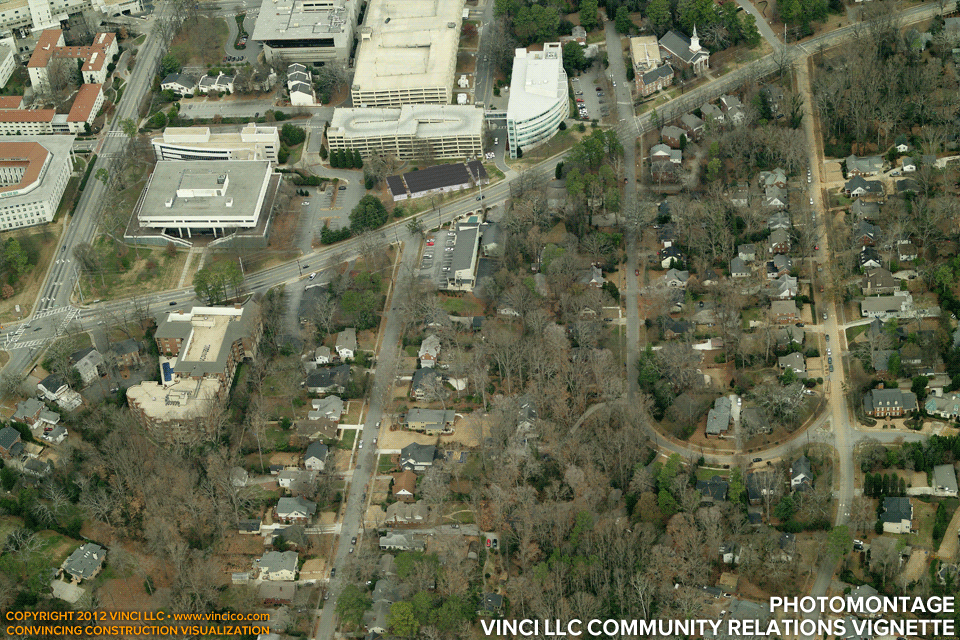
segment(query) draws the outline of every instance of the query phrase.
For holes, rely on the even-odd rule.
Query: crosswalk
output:
[[[107,137],[126,137],[126,134],[121,130],[112,130],[107,133]]]
[[[55,333],[55,337],[63,336],[68,325],[74,320],[79,318],[82,310],[68,306],[38,311],[31,319],[31,321],[62,314],[63,318],[59,322]],[[40,338],[21,342],[20,339],[31,323],[27,322],[19,325],[16,331],[7,335],[4,341],[0,344],[0,348],[10,351],[16,349],[29,349],[41,346],[53,338]]]

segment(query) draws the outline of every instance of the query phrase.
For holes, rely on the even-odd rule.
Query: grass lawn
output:
[[[302,143],[294,147],[288,147],[289,155],[286,163],[288,166],[292,166],[296,164],[300,160],[303,150],[305,144]]]
[[[471,524],[475,522],[474,515],[467,505],[457,502],[446,505],[444,509],[444,524],[453,522],[463,524]]]
[[[184,252],[178,252],[171,256],[161,249],[148,249],[118,244],[103,235],[94,245],[102,267],[99,273],[87,272],[80,285],[86,298],[115,299],[175,288],[178,282],[188,254]]]
[[[73,175],[69,180],[55,215],[54,220],[58,220],[62,215],[71,210],[78,195],[79,185],[81,178]]]
[[[855,338],[859,335],[867,331],[870,325],[862,325],[860,326],[850,327],[845,330],[846,334],[846,338],[848,343],[852,343]]]
[[[142,45],[146,38],[146,34],[145,34],[138,37],[134,40],[134,44],[140,46],[138,45]]]
[[[23,521],[20,517],[6,515],[4,516],[0,516],[0,539],[6,540],[9,534],[13,532],[16,529],[23,527]]]
[[[226,21],[222,18],[217,18],[206,16],[198,16],[185,21],[180,31],[171,45],[170,52],[182,65],[212,65],[221,62],[226,41],[229,33]]]
[[[450,314],[463,317],[468,316],[480,315],[482,312],[478,305],[472,303],[472,301],[462,297],[447,297],[441,301],[442,308]]]
[[[915,547],[919,547],[929,549],[933,549],[932,535],[932,531],[936,513],[937,503],[927,503],[921,500],[913,500],[914,508],[914,521],[918,523],[918,533],[909,535],[907,539],[907,544]]]
[[[706,481],[716,475],[726,478],[729,472],[729,470],[707,468],[705,467],[699,467],[697,470],[697,479],[700,480]]]
[[[378,474],[384,474],[389,472],[394,469],[394,464],[391,459],[391,455],[380,455],[378,459]]]
[[[761,313],[760,309],[754,308],[752,309],[743,310],[742,315],[743,329],[747,331],[750,327],[750,321],[759,321],[761,318]]]
[[[86,170],[87,162],[85,159],[78,156],[74,158],[73,167],[73,172],[81,173]]]
[[[348,449],[352,448],[356,437],[356,430],[352,429],[347,429],[342,431],[342,437],[340,441],[340,446],[344,449]]]

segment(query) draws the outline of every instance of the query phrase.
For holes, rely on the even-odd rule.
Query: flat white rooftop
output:
[[[560,99],[566,99],[566,85],[561,83],[561,76],[565,77],[562,65],[562,51],[560,43],[544,43],[544,51],[528,51],[522,48],[516,50],[512,72],[507,116],[509,120],[523,121],[548,111]]]
[[[318,41],[333,38],[338,48],[348,39],[353,37],[350,14],[355,13],[354,3],[359,0],[263,0],[252,36],[255,41]]]
[[[337,108],[330,123],[328,135],[343,136],[348,138],[386,136],[413,136],[424,138],[477,134],[481,134],[483,122],[483,110],[472,106],[444,105],[405,105],[400,108]]]
[[[439,86],[452,86],[465,0],[370,0],[360,37],[353,87],[355,91],[384,91]]]

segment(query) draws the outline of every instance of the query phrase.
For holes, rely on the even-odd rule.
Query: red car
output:
[[[580,98],[578,98],[575,100],[579,103],[584,103],[584,99]]]
[[[639,276],[639,269],[636,269],[635,272],[635,274],[638,278]]]
[[[435,242],[433,239],[431,239],[427,241],[426,245],[429,246],[434,246]]]

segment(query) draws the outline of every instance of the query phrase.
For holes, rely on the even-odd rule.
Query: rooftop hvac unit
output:
[[[224,184],[226,180],[226,174],[222,174],[218,176],[217,180],[217,184]]]

